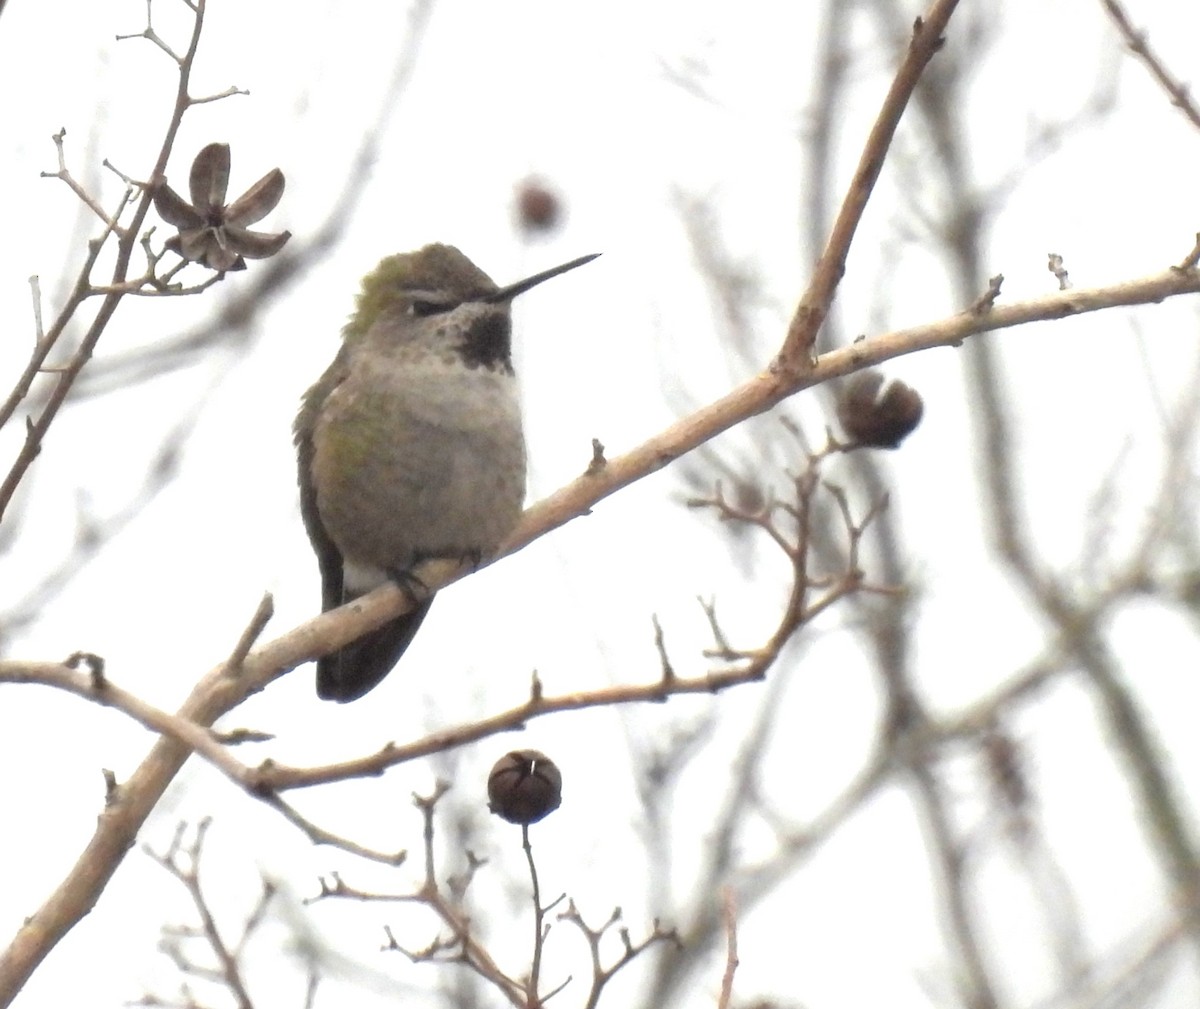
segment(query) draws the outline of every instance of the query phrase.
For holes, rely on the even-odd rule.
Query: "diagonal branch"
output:
[[[1174,76],[1148,44],[1146,33],[1135,29],[1127,13],[1118,0],[1100,0],[1131,51],[1147,68],[1154,79],[1171,99],[1171,104],[1180,110],[1196,128],[1200,128],[1200,108],[1191,96],[1189,87]]]
[[[793,316],[784,345],[775,364],[780,371],[801,374],[810,368],[813,348],[842,277],[851,244],[885,160],[901,117],[929,61],[944,43],[942,35],[959,0],[935,0],[927,14],[916,19],[908,51],[884,100],[838,214],[809,284]]]

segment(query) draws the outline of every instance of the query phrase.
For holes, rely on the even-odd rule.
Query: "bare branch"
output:
[[[945,41],[942,36],[959,0],[935,0],[924,17],[916,19],[907,53],[882,104],[823,252],[790,324],[786,340],[772,369],[800,376],[813,367],[811,354],[844,271],[849,248],[881,170],[900,119],[926,66]]]
[[[717,1002],[717,1009],[730,1009],[731,1004],[734,975],[739,964],[737,945],[737,910],[736,897],[731,887],[725,887],[722,894],[722,915],[724,920],[727,939],[726,964],[719,996]]]
[[[1122,5],[1116,0],[1100,0],[1128,47],[1148,69],[1155,80],[1169,97],[1172,105],[1180,110],[1196,128],[1200,129],[1200,109],[1190,95],[1190,88],[1174,76],[1150,47],[1145,32],[1135,29]]]
[[[633,941],[628,929],[622,922],[622,912],[619,907],[615,908],[606,921],[598,927],[588,926],[572,899],[565,911],[558,915],[558,920],[572,923],[585,938],[590,952],[593,972],[590,989],[585,1005],[587,1009],[595,1009],[606,985],[619,971],[648,949],[659,943],[680,944],[679,936],[674,929],[664,929],[656,919],[649,934],[638,943]],[[618,932],[621,951],[616,960],[605,966],[601,948],[602,941],[614,928]]]
[[[200,882],[200,860],[211,820],[205,819],[196,825],[191,844],[183,843],[188,824],[180,823],[166,852],[158,854],[146,845],[145,852],[185,887],[201,922],[199,931],[186,927],[165,928],[164,950],[183,974],[216,984],[228,990],[239,1009],[254,1009],[243,975],[239,956],[249,938],[263,920],[266,906],[275,890],[266,883],[258,902],[243,926],[241,937],[236,947],[231,949],[222,936]],[[200,939],[216,957],[218,967],[212,968],[197,963],[186,951],[185,942],[193,938]]]

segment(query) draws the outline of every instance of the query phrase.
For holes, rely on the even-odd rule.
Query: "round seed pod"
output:
[[[525,180],[518,185],[516,195],[516,217],[521,230],[527,233],[544,233],[552,231],[561,223],[563,216],[562,199],[544,183],[532,178]]]
[[[495,763],[488,778],[489,810],[510,823],[527,824],[538,822],[561,805],[562,776],[556,764],[540,751],[525,749],[510,752]]]
[[[862,446],[895,449],[918,426],[923,414],[922,396],[909,386],[899,381],[893,381],[884,388],[884,377],[879,371],[864,371],[852,376],[845,384],[838,398],[837,414],[840,424],[853,441]]]

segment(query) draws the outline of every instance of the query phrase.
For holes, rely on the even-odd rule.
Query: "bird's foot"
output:
[[[388,569],[387,574],[389,579],[406,593],[414,605],[430,597],[433,593],[430,587],[411,569]]]
[[[428,562],[441,561],[449,561],[461,566],[470,565],[470,572],[477,571],[484,558],[484,552],[478,548],[472,548],[465,550],[452,550],[423,553],[418,556],[414,556],[410,564],[402,568],[386,568],[387,577],[407,594],[414,604],[418,604],[434,595],[434,589],[416,573],[417,569]]]

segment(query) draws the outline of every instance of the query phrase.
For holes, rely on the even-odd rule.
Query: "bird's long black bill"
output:
[[[513,283],[485,296],[479,300],[488,303],[499,303],[510,301],[517,296],[546,281],[590,262],[597,258],[601,253],[597,253],[584,256],[542,272],[520,281]]]

